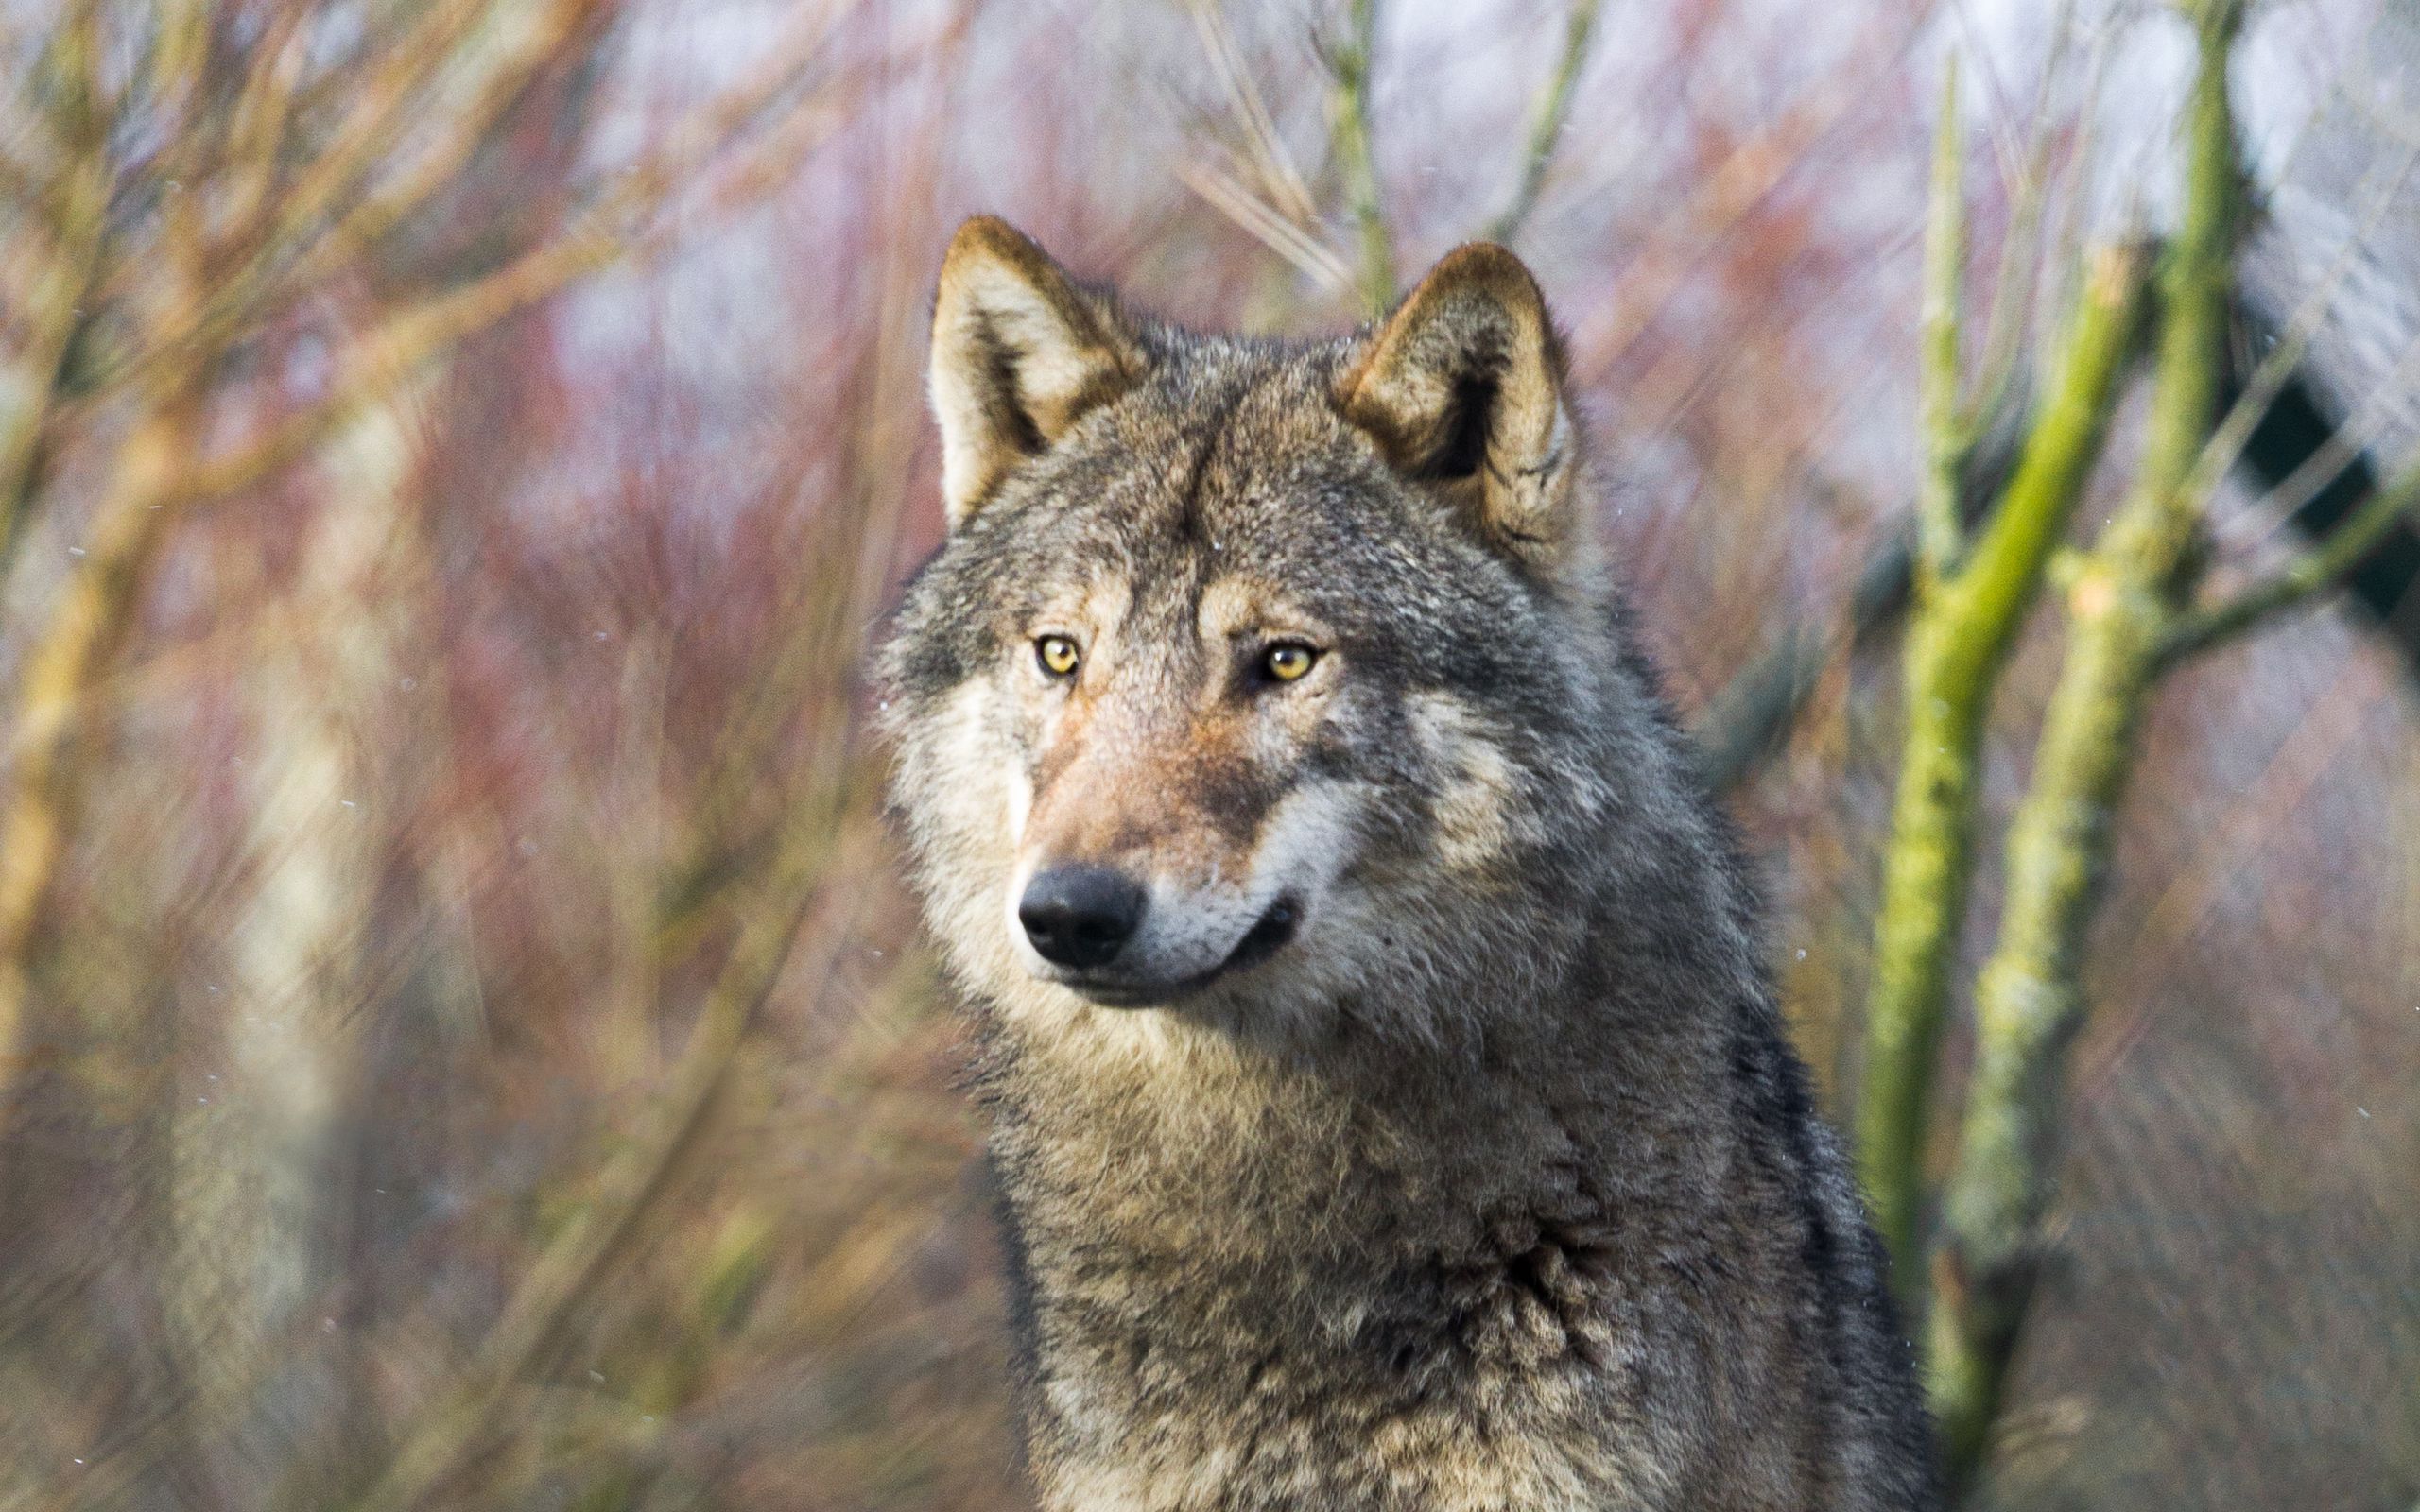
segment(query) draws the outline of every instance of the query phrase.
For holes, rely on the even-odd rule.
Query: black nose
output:
[[[1145,911],[1148,897],[1141,886],[1118,871],[1096,866],[1067,866],[1042,870],[1031,879],[1019,903],[1018,917],[1035,951],[1053,964],[1077,969],[1098,967],[1111,960],[1133,934]]]

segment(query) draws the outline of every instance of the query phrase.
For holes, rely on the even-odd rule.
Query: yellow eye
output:
[[[1269,678],[1281,682],[1292,682],[1306,675],[1317,660],[1319,654],[1310,647],[1297,644],[1282,644],[1270,648],[1264,655],[1263,665]]]
[[[1063,679],[1073,676],[1080,661],[1078,647],[1070,638],[1057,635],[1045,635],[1035,642],[1038,663],[1048,676]]]

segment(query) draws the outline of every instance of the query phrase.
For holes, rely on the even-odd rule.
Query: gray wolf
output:
[[[1777,1019],[1753,894],[1631,633],[1591,530],[1590,465],[1540,289],[1510,251],[1479,244],[1452,252],[1374,328],[1300,345],[1192,334],[1144,319],[1070,277],[1016,230],[984,217],[958,232],[939,278],[928,379],[941,437],[947,539],[911,584],[883,658],[895,811],[931,929],[978,1027],[976,1065],[1011,1251],[1028,1468],[1044,1507],[1096,1512],[1547,1512],[1583,1508],[1910,1508],[1932,1503],[1927,1426],[1859,1201]]]

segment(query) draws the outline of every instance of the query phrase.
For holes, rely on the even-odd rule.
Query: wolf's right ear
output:
[[[1143,352],[1107,301],[1081,288],[1032,241],[999,218],[977,215],[959,226],[943,259],[935,303],[928,373],[929,390],[942,442],[942,483],[947,523],[953,530],[964,523],[1010,468],[1057,443],[1083,413],[1130,387],[1143,374]]]

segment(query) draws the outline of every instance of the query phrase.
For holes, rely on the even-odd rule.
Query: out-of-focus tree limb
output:
[[[2164,662],[2182,660],[2264,624],[2273,616],[2305,606],[2343,578],[2401,524],[2420,519],[2420,465],[2414,465],[2372,496],[2318,543],[2277,571],[2222,602],[2202,606],[2177,616],[2162,638],[2157,653]]]
[[[1932,1392],[1954,1483],[1968,1481],[1980,1462],[2035,1273],[2041,1217],[2048,1204],[2062,1055],[2084,1011],[2079,975],[2095,896],[2106,866],[2114,812],[2135,756],[2135,737],[2191,574],[2200,509],[2191,483],[2216,412],[2224,355],[2231,267],[2242,197],[2225,68],[2241,19],[2241,0],[2198,0],[2190,9],[2201,54],[2187,121],[2186,201],[2181,227],[2162,264],[2156,391],[2142,467],[2129,496],[2070,583],[2067,656],[2046,714],[2031,784],[2010,827],[2002,922],[1996,946],[1978,983],[1976,1058],[1933,1269],[1934,1299],[1927,1332]]]
[[[1510,202],[1488,227],[1487,238],[1507,244],[1517,236],[1537,203],[1567,117],[1578,77],[1585,60],[1599,11],[1600,0],[1574,0],[1567,16],[1564,43],[1555,66],[1532,112],[1518,181]]]
[[[43,900],[80,808],[80,774],[64,757],[74,717],[126,634],[150,559],[177,507],[240,490],[293,460],[431,356],[616,258],[651,249],[670,232],[666,211],[707,166],[752,133],[796,153],[812,141],[767,129],[768,120],[794,93],[846,0],[832,0],[797,47],[775,50],[762,70],[691,117],[666,147],[623,174],[566,232],[498,268],[389,315],[340,348],[338,376],[324,394],[225,454],[195,460],[215,373],[243,325],[209,331],[193,313],[207,308],[210,271],[229,255],[198,192],[171,196],[164,203],[175,284],[164,300],[163,329],[208,338],[165,340],[133,375],[141,402],[133,429],[112,454],[79,556],[46,620],[32,630],[12,699],[9,785],[0,799],[0,1089],[4,1091],[20,1053],[33,941]],[[371,118],[398,108],[436,63],[387,61]],[[315,231],[281,195],[259,235],[309,237]],[[350,183],[375,175],[375,155],[332,175]],[[283,266],[289,259],[275,251],[237,259],[242,266]],[[285,54],[272,51],[251,60],[253,69],[285,67]],[[351,192],[341,184],[314,198],[324,209]],[[558,54],[512,64],[532,74]],[[545,32],[560,45],[574,34],[563,29]],[[564,0],[565,14],[594,0]],[[831,100],[797,102],[801,113]]]
[[[1788,619],[1756,656],[1730,679],[1708,704],[1692,731],[1700,752],[1700,778],[1718,793],[1734,789],[1782,744],[1840,647],[1894,621],[1907,600],[1912,578],[1912,532],[1897,528],[1871,551],[1852,589],[1848,610],[1838,624],[1814,625]]]
[[[1245,66],[1219,0],[1189,0],[1187,8],[1232,111],[1241,127],[1248,148],[1244,157],[1281,217],[1297,228],[1310,225],[1318,217],[1318,208],[1288,151],[1262,93]]]
[[[1336,84],[1332,106],[1332,143],[1359,242],[1359,282],[1364,313],[1374,319],[1393,304],[1397,290],[1392,247],[1374,162],[1372,127],[1372,73],[1377,15],[1376,0],[1351,0],[1349,35],[1329,59]]]
[[[26,230],[30,256],[5,274],[5,306],[17,337],[0,369],[0,583],[4,583],[39,484],[44,430],[59,388],[61,367],[86,323],[86,298],[99,270],[112,187],[106,126],[90,93],[94,55],[101,44],[89,10],[60,28],[51,59],[49,134],[59,146],[61,159],[32,197],[43,212]]]
[[[867,863],[856,849],[834,845],[843,809],[827,795],[825,802],[802,803],[755,894],[757,901],[700,1013],[668,1083],[631,1146],[599,1176],[596,1195],[541,1253],[488,1334],[476,1359],[448,1398],[400,1435],[401,1448],[383,1475],[354,1505],[354,1512],[406,1512],[426,1503],[494,1431],[501,1401],[557,1340],[574,1311],[621,1257],[701,1134],[763,1003],[778,981],[825,876],[845,875]],[[832,919],[821,935],[827,953],[847,936],[847,918]]]
[[[1353,270],[1311,232],[1284,215],[1227,172],[1215,165],[1180,162],[1174,170],[1186,187],[1323,289],[1340,289],[1354,283]]]
[[[1944,69],[1926,225],[1920,342],[1920,429],[1925,454],[1916,506],[1918,582],[1927,590],[1956,572],[1962,533],[1957,495],[1962,461],[1970,442],[1961,401],[1961,309],[1966,251],[1962,151],[1955,59]]]
[[[7,1090],[21,1042],[32,940],[43,899],[80,810],[81,783],[68,755],[73,717],[96,669],[110,659],[131,625],[126,607],[141,584],[197,429],[198,393],[187,393],[157,408],[121,446],[113,466],[114,486],[98,506],[80,558],[20,670],[11,711],[13,765],[0,818],[0,1091]]]
[[[177,361],[216,351],[257,324],[274,306],[358,258],[371,243],[450,184],[507,108],[544,69],[560,60],[579,22],[594,10],[597,0],[558,0],[537,15],[501,24],[463,0],[451,0],[427,11],[417,33],[399,42],[365,88],[363,100],[291,185],[272,194],[267,189],[290,102],[291,84],[264,88],[265,100],[248,115],[259,139],[230,166],[236,179],[213,259],[224,265],[199,301],[137,349],[122,352],[95,369],[89,386],[104,391],[122,379],[168,370]],[[413,161],[396,170],[384,160],[405,109],[424,95],[447,51],[478,37],[483,25],[518,26],[468,104],[449,113],[446,130]],[[259,72],[274,79],[291,65],[283,51],[267,60]],[[369,193],[383,169],[393,177]]]
[[[1911,501],[1897,513],[1905,517],[1870,548],[1851,590],[1845,610],[1820,626],[1786,620],[1759,653],[1720,688],[1691,730],[1701,751],[1701,777],[1714,792],[1730,792],[1747,780],[1784,743],[1834,656],[1892,630],[1909,605],[1915,572]],[[2031,420],[2014,389],[1985,390],[1994,404],[1973,427],[1979,434],[1967,452],[1957,489],[1962,528],[1974,529],[2003,490]]]
[[[2124,369],[2141,325],[2147,253],[2136,246],[2099,253],[2055,375],[2001,503],[1960,566],[1928,585],[1920,579],[1905,653],[1906,731],[1876,935],[1875,978],[1867,1012],[1864,1067],[1858,1117],[1860,1160],[1877,1224],[1905,1287],[1917,1279],[1922,1146],[1947,984],[1969,877],[1975,788],[1982,727],[1999,671],[2100,449]]]

